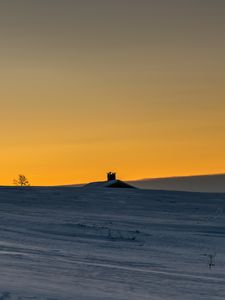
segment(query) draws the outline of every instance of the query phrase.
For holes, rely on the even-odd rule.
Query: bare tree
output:
[[[28,180],[25,175],[19,174],[17,179],[14,179],[13,182],[16,186],[30,186],[30,184]]]

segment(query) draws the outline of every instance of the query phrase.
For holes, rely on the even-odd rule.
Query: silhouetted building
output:
[[[108,172],[107,175],[107,181],[96,182],[92,182],[88,184],[87,184],[83,187],[98,188],[137,188],[135,187],[130,185],[125,182],[116,179],[116,173],[110,172]]]
[[[108,171],[107,176],[108,181],[115,180],[116,180],[116,173],[110,172],[109,173]]]

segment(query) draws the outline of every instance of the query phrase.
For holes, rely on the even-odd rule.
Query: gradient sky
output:
[[[225,172],[225,0],[40,0],[0,0],[0,76],[1,82],[0,97],[1,101],[0,120],[1,135],[0,142],[0,164],[1,168],[0,185],[10,184],[19,173],[25,174],[32,184],[38,185],[78,183],[104,179],[106,171],[117,171],[122,179],[130,179]]]

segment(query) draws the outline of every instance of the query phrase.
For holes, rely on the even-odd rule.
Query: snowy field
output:
[[[10,188],[0,187],[0,300],[24,299],[35,300],[62,300],[66,299],[81,300],[196,300],[225,300],[225,194],[205,194],[143,190],[70,188]],[[215,265],[209,267],[210,262]]]

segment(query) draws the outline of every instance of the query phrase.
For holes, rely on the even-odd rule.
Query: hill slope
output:
[[[225,296],[225,195],[160,191],[113,189],[91,189],[60,187],[56,188],[0,188],[0,263],[1,267],[0,280],[0,299],[71,300],[138,300],[170,300],[195,300],[224,300]],[[209,269],[210,254],[216,265]]]
[[[137,187],[147,189],[171,190],[181,191],[204,192],[212,192],[225,193],[225,174],[219,174],[217,175],[204,175],[194,176],[178,177],[151,179],[146,179],[134,181],[130,181],[129,183]]]

